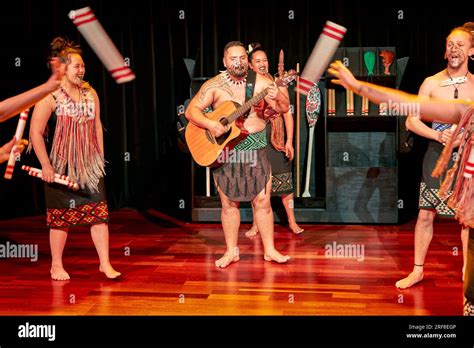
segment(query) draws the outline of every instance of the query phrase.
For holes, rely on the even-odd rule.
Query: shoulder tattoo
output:
[[[204,101],[206,95],[209,91],[213,89],[217,89],[221,90],[226,93],[232,98],[234,95],[231,88],[230,87],[227,82],[223,77],[222,75],[218,75],[210,80],[205,84],[202,87],[199,93],[199,101],[202,102]]]

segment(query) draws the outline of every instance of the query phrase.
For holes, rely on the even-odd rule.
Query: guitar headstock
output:
[[[297,73],[295,70],[292,69],[287,72],[285,72],[284,76],[277,79],[275,82],[278,87],[282,87],[286,86],[296,79]]]

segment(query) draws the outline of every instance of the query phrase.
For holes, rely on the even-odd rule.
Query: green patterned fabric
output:
[[[267,144],[266,136],[266,132],[265,129],[259,132],[253,133],[252,133],[247,136],[245,140],[236,145],[234,149],[238,151],[243,151],[256,150],[262,148],[264,148]]]

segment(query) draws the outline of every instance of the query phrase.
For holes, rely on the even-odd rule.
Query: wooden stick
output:
[[[210,168],[208,167],[206,167],[206,197],[210,197]]]
[[[326,91],[327,97],[326,96],[327,104],[327,112],[328,116],[332,116],[331,109],[331,93],[329,87]]]
[[[296,84],[296,197],[300,197],[300,84],[300,79],[299,75],[300,69],[299,63],[297,63],[296,69],[297,73]]]
[[[330,21],[327,21],[324,26],[323,30],[318,39],[306,63],[300,78],[300,86],[299,84],[300,93],[306,95],[312,87],[314,83],[317,83],[325,72],[338,47],[344,36],[347,29],[344,27]]]
[[[129,66],[125,63],[124,59],[94,14],[90,7],[85,7],[80,9],[74,10],[69,12],[69,17],[82,35],[118,84],[134,80],[135,79],[135,75]]]
[[[347,115],[349,116],[353,116],[354,114],[354,93],[351,91],[347,90]]]
[[[42,170],[40,169],[29,166],[23,165],[22,168],[22,170],[29,172],[43,173],[42,172]],[[74,181],[69,178],[69,177],[65,175],[61,175],[57,173],[54,174],[55,178],[56,178],[68,181]]]
[[[311,197],[311,195],[309,189],[310,183],[311,167],[312,157],[312,153],[314,134],[315,127],[314,126],[309,128],[308,152],[307,165],[305,183],[305,189],[303,193],[302,197]]]
[[[328,92],[328,115],[333,116],[335,116],[336,112],[335,103],[335,89],[331,88],[327,90]]]
[[[79,189],[79,185],[75,182],[68,180],[62,178],[59,174],[55,174],[54,181],[56,183],[66,186],[70,189],[75,190],[75,191]],[[39,178],[42,178],[42,170],[36,168],[32,168],[27,166],[22,166],[22,170],[28,171],[28,175]]]
[[[368,115],[369,109],[369,102],[368,98],[364,97],[363,96],[362,101],[361,115],[366,116]]]
[[[20,115],[17,126],[15,134],[15,138],[17,143],[21,141],[24,131],[28,117],[29,109],[25,109]],[[16,161],[17,144],[15,144],[11,150],[4,177],[6,179],[11,179],[12,177]]]

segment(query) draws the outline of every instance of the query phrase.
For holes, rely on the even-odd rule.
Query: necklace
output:
[[[454,82],[453,84],[454,88],[454,99],[458,99],[458,86],[459,84]],[[446,69],[446,72],[451,81],[454,81],[453,77],[450,75],[448,69]],[[469,72],[468,70],[463,78],[465,79],[467,76]]]
[[[235,80],[231,78],[230,73],[229,75],[228,71],[225,71],[224,73],[224,77],[228,83],[234,86],[237,86],[242,85],[246,83],[246,76],[243,80],[235,81]]]
[[[75,119],[78,123],[82,123],[89,119],[87,102],[82,95],[83,91],[80,87],[78,92],[78,100],[76,101],[73,99],[64,86],[60,86],[61,89],[66,99],[66,105],[65,111]]]

